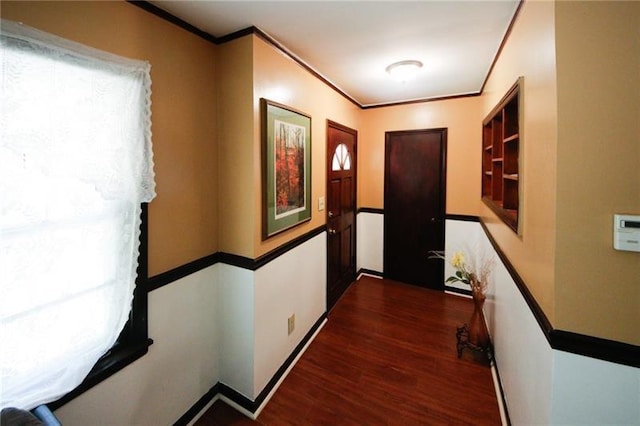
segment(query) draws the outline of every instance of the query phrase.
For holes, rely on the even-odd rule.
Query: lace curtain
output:
[[[0,107],[0,406],[28,409],[59,398],[80,384],[99,358],[112,347],[126,322],[131,308],[139,245],[140,203],[151,201],[155,196],[150,127],[150,65],[146,62],[130,60],[93,49],[5,20],[1,20],[0,69],[1,98]]]

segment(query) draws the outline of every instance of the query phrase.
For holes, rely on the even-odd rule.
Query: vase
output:
[[[472,289],[472,297],[474,305],[474,309],[468,324],[468,342],[480,349],[486,349],[489,345],[489,337],[485,322],[482,308],[485,300],[485,296],[482,290],[478,287],[473,286]]]

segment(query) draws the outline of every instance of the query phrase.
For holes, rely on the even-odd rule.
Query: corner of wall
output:
[[[254,273],[252,271],[221,263],[218,266],[219,287],[218,318],[221,328],[219,335],[218,347],[221,349],[219,361],[220,371],[220,381],[249,399],[254,399],[254,356],[255,312]]]
[[[254,251],[253,242],[254,217],[253,202],[255,193],[254,176],[256,172],[254,145],[253,65],[253,48],[251,36],[245,36],[217,46],[216,76],[217,81],[216,106],[218,125],[218,184],[219,202],[219,251],[253,258]]]

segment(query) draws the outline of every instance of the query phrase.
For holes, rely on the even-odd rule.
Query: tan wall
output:
[[[556,278],[556,327],[585,334],[636,344],[640,343],[640,253],[614,251],[612,244],[613,213],[640,213],[640,2],[558,2],[555,7],[556,19],[558,98],[558,144]]]
[[[254,186],[255,161],[254,155],[253,92],[253,45],[251,35],[218,46],[217,57],[217,74],[218,82],[216,103],[217,107],[219,154],[219,215],[220,251],[253,258],[254,220],[257,220],[254,211],[254,197],[260,193],[259,188]]]
[[[555,325],[554,297],[556,173],[556,155],[557,133],[554,10],[554,2],[524,2],[511,34],[492,72],[483,92],[483,118],[491,111],[520,76],[524,76],[523,96],[524,100],[521,128],[521,141],[522,161],[520,165],[520,174],[522,181],[521,207],[522,235],[518,236],[508,227],[483,203],[479,214],[486,222],[491,233],[523,279],[551,322]]]
[[[103,50],[127,57],[148,60],[152,66],[152,125],[157,197],[149,206],[149,274],[154,275],[189,262],[217,251],[217,214],[216,197],[217,178],[215,167],[216,159],[214,106],[214,70],[215,46],[169,23],[125,2],[14,2],[2,1],[2,18],[13,20]]]
[[[477,215],[480,207],[480,178],[481,152],[480,141],[482,124],[481,103],[479,96],[457,99],[363,110],[363,124],[359,142],[358,171],[358,207],[383,208],[384,196],[385,131],[439,128],[447,128],[447,193],[446,212],[452,214]]]
[[[328,119],[359,131],[360,109],[296,63],[276,50],[259,37],[252,36],[253,42],[254,75],[253,88],[253,180],[251,185],[254,189],[253,196],[253,257],[258,257],[296,237],[324,224],[326,211],[318,211],[318,197],[325,197],[326,181],[326,128]],[[311,116],[312,136],[312,197],[311,204],[312,216],[311,221],[262,241],[262,224],[261,172],[260,107],[260,98],[265,98],[294,108]]]
[[[217,47],[132,5],[122,2],[2,2],[2,16],[91,46],[128,57],[149,60],[152,65],[153,136],[158,197],[149,206],[149,272],[151,276],[220,250],[254,258],[324,223],[324,212],[317,211],[318,198],[325,195],[325,146],[327,118],[359,130],[358,177],[358,207],[383,208],[384,131],[448,127],[447,213],[480,215],[555,327],[636,344],[640,337],[632,325],[640,320],[639,264],[637,254],[616,252],[611,247],[611,224],[613,212],[640,212],[640,105],[638,71],[640,49],[637,32],[639,22],[639,3],[559,2],[526,2],[481,97],[361,110],[259,38],[252,35]],[[313,152],[312,179],[312,221],[262,242],[261,237],[261,180],[259,99],[263,97],[288,105],[312,115]],[[479,201],[480,122],[521,74],[524,80],[522,236],[517,236]],[[556,42],[558,67],[556,83]]]

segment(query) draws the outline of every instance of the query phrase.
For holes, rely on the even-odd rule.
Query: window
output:
[[[143,206],[155,196],[150,134],[150,67],[148,63],[126,59],[79,45],[24,26],[2,20],[0,81],[3,101],[0,116],[0,369],[2,386],[0,405],[27,409],[58,399],[79,385],[97,363],[114,365],[107,352],[119,352],[139,344],[139,326],[146,326],[146,318],[138,317],[146,304],[146,297],[134,299],[134,294]]]
[[[337,147],[333,155],[332,162],[332,171],[350,170],[351,166],[351,157],[347,147],[344,143],[340,143]]]

